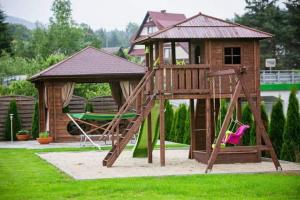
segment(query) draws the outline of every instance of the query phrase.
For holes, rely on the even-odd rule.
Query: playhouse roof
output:
[[[134,43],[141,43],[149,40],[162,39],[214,39],[237,38],[253,38],[262,39],[272,37],[272,34],[261,31],[245,26],[235,23],[230,22],[220,19],[199,13],[199,14],[184,20],[173,25],[169,27],[156,32],[147,36],[141,37],[135,40]]]
[[[87,78],[109,78],[112,80],[117,77],[120,78],[125,77],[130,78],[139,77],[143,76],[146,70],[143,66],[138,65],[120,57],[110,54],[106,52],[93,47],[87,47],[67,58],[60,62],[36,74],[30,78],[30,81],[37,81],[43,79],[62,79]]]

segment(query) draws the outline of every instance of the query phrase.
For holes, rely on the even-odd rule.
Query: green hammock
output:
[[[94,113],[90,113],[86,112],[88,113],[69,113],[69,114],[71,117],[83,120],[96,120],[100,121],[109,120],[113,120],[116,115],[117,114],[110,114]],[[121,119],[132,119],[136,117],[136,113],[125,113],[121,115]]]

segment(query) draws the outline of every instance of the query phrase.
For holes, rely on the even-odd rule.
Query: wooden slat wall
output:
[[[81,113],[85,111],[85,109],[86,99],[82,97],[73,95],[71,100],[69,106],[70,113]]]
[[[93,108],[95,113],[116,113],[118,111],[118,107],[114,100],[111,96],[104,96],[100,97],[97,97],[90,100],[91,104],[92,102]]]
[[[4,140],[5,123],[7,115],[9,103],[14,99],[16,99],[18,108],[18,112],[21,120],[22,126],[22,128],[30,130],[31,128],[32,118],[34,110],[34,104],[35,100],[34,97],[22,96],[1,96],[0,99],[0,140]]]

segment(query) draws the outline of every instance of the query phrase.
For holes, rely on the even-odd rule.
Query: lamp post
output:
[[[10,123],[11,127],[11,142],[13,142],[13,115],[15,114],[10,114],[10,119],[11,125]]]

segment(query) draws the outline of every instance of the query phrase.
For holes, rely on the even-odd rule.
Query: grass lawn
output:
[[[106,179],[78,181],[71,178],[38,157],[35,153],[40,152],[63,151],[78,151],[83,149],[56,149],[36,150],[14,149],[0,149],[0,199],[6,200],[17,199],[15,200],[32,199],[37,199],[41,200],[53,199],[57,200],[64,199],[122,199],[153,199],[157,200],[164,199],[199,199],[203,198],[212,199],[300,199],[300,173],[284,173],[254,174],[226,175],[202,175],[180,176],[158,177],[134,178]],[[92,150],[88,148],[86,150]]]

